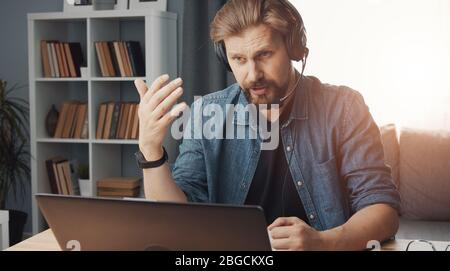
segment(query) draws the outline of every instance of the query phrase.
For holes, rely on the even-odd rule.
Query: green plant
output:
[[[27,124],[29,109],[27,100],[10,96],[13,92],[21,88],[17,84],[8,89],[6,81],[0,80],[0,209],[4,209],[7,196],[11,188],[16,200],[19,190],[23,196],[25,187],[30,181],[30,170],[29,163],[30,153],[28,150]]]
[[[80,179],[89,179],[89,169],[88,165],[84,164],[80,164],[78,167],[78,175]]]

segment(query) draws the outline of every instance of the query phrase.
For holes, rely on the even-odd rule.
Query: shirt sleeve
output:
[[[206,174],[206,169],[204,157],[203,146],[200,138],[196,138],[194,131],[201,131],[200,122],[198,118],[201,118],[201,114],[195,113],[195,108],[201,108],[202,99],[199,99],[192,104],[189,120],[186,125],[182,143],[179,148],[180,153],[175,162],[172,172],[172,176],[175,182],[184,193],[190,202],[208,202],[208,190]]]
[[[354,91],[350,102],[346,105],[341,123],[340,136],[341,170],[349,196],[352,214],[370,205],[381,203],[388,204],[399,212],[400,210],[400,197],[397,189],[392,179],[390,168],[385,164],[384,157],[384,153],[379,129],[374,121],[362,96]]]

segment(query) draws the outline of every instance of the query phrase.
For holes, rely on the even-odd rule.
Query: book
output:
[[[100,43],[101,45],[105,56],[106,66],[109,76],[114,77],[116,76],[114,68],[112,59],[110,50],[107,42],[102,42]]]
[[[61,54],[62,61],[63,73],[63,77],[70,77],[69,68],[68,69],[68,64],[65,52],[64,46],[63,44],[59,42],[58,44]]]
[[[65,124],[70,105],[70,103],[66,102],[64,102],[62,108],[60,112],[61,112],[58,118],[57,124],[54,136],[54,138],[61,138]]]
[[[116,139],[117,130],[118,126],[118,122],[120,111],[120,107],[121,103],[115,103],[113,113],[111,128],[109,136],[109,139]]]
[[[108,75],[108,74],[105,62],[105,58],[103,53],[103,49],[101,47],[100,42],[95,42],[96,53],[97,55],[98,65],[100,68],[101,76],[103,77],[107,77]]]
[[[73,138],[81,138],[82,130],[86,120],[87,120],[87,105],[88,104],[84,103],[78,106],[76,121],[75,128],[76,126]]]
[[[58,173],[58,169],[56,168],[56,164],[66,160],[62,157],[54,157],[45,161],[48,176],[51,190],[51,193],[56,194],[62,194],[62,192]]]
[[[121,52],[119,43],[120,42],[117,41],[113,42],[114,47],[117,58],[118,63],[120,72],[120,74],[123,77],[127,76],[126,75],[125,68],[123,60],[122,52]]]
[[[130,63],[129,63],[131,68],[131,72],[133,76],[136,76],[137,74],[136,66],[135,65],[134,60],[131,49],[130,42],[124,42],[125,48],[127,50],[127,54],[129,58]]]
[[[46,44],[47,48],[49,61],[51,74],[51,77],[56,77],[56,75],[53,59],[52,55],[52,51],[50,42],[49,40]]]
[[[115,50],[113,42],[108,42],[107,44],[111,53],[111,56],[115,73],[115,76],[121,76],[121,74],[117,57],[116,50]]]
[[[66,182],[63,166],[65,160],[55,164],[57,169],[58,175],[58,179],[61,189],[61,193],[59,194],[68,195],[69,195],[69,191],[67,185],[67,180]]]
[[[48,45],[50,45],[51,51],[51,56],[53,64],[55,75],[55,77],[60,77],[58,62],[57,54],[55,48],[55,42],[52,42]]]
[[[77,42],[71,42],[70,44],[69,42],[70,51],[74,62],[76,74],[76,77],[81,77],[81,67],[84,66],[84,60],[81,44]]]
[[[64,50],[67,60],[68,64],[69,72],[70,77],[77,77],[77,73],[75,67],[75,65],[70,48],[68,43],[64,43]]]
[[[59,74],[58,78],[59,77],[64,77],[65,75],[64,70],[62,57],[59,45],[59,42],[55,42],[54,45],[55,50],[57,59]]]
[[[111,129],[112,120],[115,103],[114,102],[110,102],[107,106],[107,109],[105,117],[105,124],[102,138],[105,139],[109,139],[109,137]]]
[[[119,127],[118,138],[121,139],[125,139],[125,136],[127,123],[129,111],[129,103],[123,103],[123,106],[121,112],[122,117],[120,123],[119,122]]]
[[[45,77],[52,77],[52,75],[50,65],[49,53],[47,47],[47,42],[44,40],[42,40],[41,43],[41,50],[42,68],[44,76]]]
[[[105,122],[105,118],[107,109],[107,103],[102,103],[100,106],[98,115],[97,128],[96,135],[96,139],[102,139]]]
[[[139,196],[140,190],[140,188],[130,189],[109,189],[101,188],[97,190],[97,195],[103,197],[135,197]]]
[[[125,76],[130,77],[132,76],[132,72],[130,64],[130,60],[128,55],[125,43],[122,41],[118,43],[121,51],[121,53],[123,60],[125,71]]]
[[[70,127],[70,130],[68,138],[74,138],[75,134],[75,133],[77,122],[78,114],[79,116],[80,105],[76,105],[75,108],[75,112],[74,114],[72,123]]]
[[[77,102],[72,102],[69,104],[69,108],[68,110],[66,119],[64,123],[64,126],[62,134],[62,138],[69,138],[71,137],[72,129],[75,117],[78,104]]]
[[[140,187],[141,185],[142,178],[140,177],[106,177],[97,181],[97,188],[102,189],[134,189]]]
[[[68,162],[67,160],[61,163],[63,171],[64,177],[66,183],[67,191],[67,195],[74,195],[73,185],[72,174],[70,168],[69,160]]]
[[[127,43],[127,47],[134,73],[134,76],[145,76],[145,64],[144,57],[141,50],[140,43],[136,41],[130,41],[128,42]]]
[[[127,120],[125,132],[125,139],[131,139],[132,128],[134,115],[135,113],[135,103],[130,103],[129,108],[128,120]]]
[[[138,111],[139,113],[139,104],[135,104],[135,114],[133,119],[132,134],[131,138],[133,139],[137,139],[138,138],[139,118]]]

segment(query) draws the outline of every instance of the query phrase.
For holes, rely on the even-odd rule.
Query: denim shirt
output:
[[[300,85],[295,94],[292,109],[288,120],[281,128],[281,138],[291,174],[299,196],[304,206],[310,225],[317,230],[327,230],[343,224],[355,213],[365,207],[379,203],[386,203],[399,211],[400,200],[398,192],[392,180],[390,169],[385,163],[380,133],[361,95],[348,87],[324,84],[314,77],[303,77]],[[183,139],[172,173],[172,177],[191,202],[202,202],[243,205],[245,200],[258,163],[261,149],[261,139],[211,139],[190,137]],[[244,106],[248,104],[248,100],[238,85],[234,84],[224,90],[207,95],[193,103],[201,109],[210,104],[216,104],[223,108],[228,104],[240,104]],[[191,132],[202,131],[199,118],[206,122],[206,117],[192,114],[189,125]],[[239,118],[231,114],[232,124],[247,130],[252,128],[247,118]]]

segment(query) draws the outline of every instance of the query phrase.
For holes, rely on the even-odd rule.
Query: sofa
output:
[[[404,128],[398,131],[395,125],[391,124],[380,127],[386,162],[391,168],[393,179],[399,191],[401,199],[400,224],[396,239],[421,239],[439,241],[450,241],[450,132],[438,131],[428,131]]]

